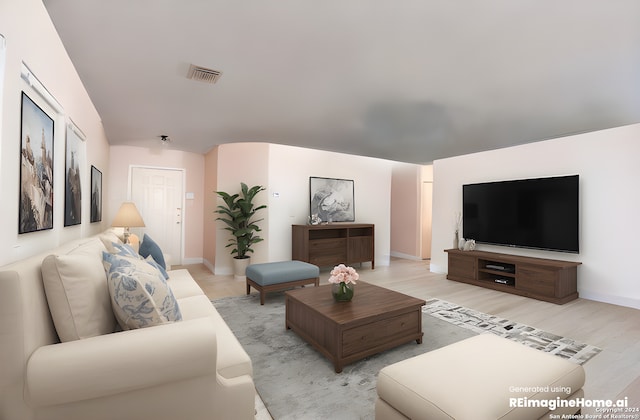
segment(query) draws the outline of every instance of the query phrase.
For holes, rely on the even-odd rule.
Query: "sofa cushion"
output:
[[[104,249],[100,241],[96,240],[82,245],[67,254],[59,255],[49,255],[42,262],[41,269],[46,296],[51,314],[58,336],[62,342],[71,341],[105,334],[113,332],[116,327],[116,321],[112,309],[104,270],[102,266],[101,253]]]
[[[150,256],[164,269],[166,269],[166,265],[162,251],[158,244],[148,235],[144,234],[142,242],[139,249],[139,254],[145,258]]]
[[[207,317],[214,326],[216,331],[217,351],[216,363],[218,373],[223,377],[229,379],[245,375],[253,375],[252,363],[250,358],[234,334],[214,306],[204,294],[199,296],[192,296],[179,299],[180,304],[183,309],[183,320],[190,320]]]
[[[167,271],[150,256],[149,256],[145,258],[146,262],[157,269],[163,276],[166,279],[164,280],[169,279],[169,275]]]
[[[121,244],[123,243],[120,238],[114,230],[108,230],[98,235],[98,237],[105,247],[109,253],[116,253],[116,249],[114,248],[113,243]]]
[[[204,291],[200,287],[193,278],[187,269],[180,269],[176,270],[168,271],[168,283],[174,295],[178,300],[185,297],[205,295]],[[183,312],[183,318],[184,316],[184,310]]]
[[[104,266],[107,271],[107,282],[114,313],[122,329],[126,330],[152,326],[170,322],[180,321],[182,317],[178,303],[162,274],[154,267],[143,260],[137,258],[112,254],[103,251]]]

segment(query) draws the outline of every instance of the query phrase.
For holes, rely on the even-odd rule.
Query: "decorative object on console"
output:
[[[309,224],[312,225],[317,225],[321,223],[322,221],[316,212],[309,217]]]
[[[322,221],[329,222],[355,222],[354,197],[354,181],[350,180],[329,178],[314,177],[310,177],[310,215],[316,214]]]
[[[330,274],[328,281],[332,284],[332,294],[336,302],[347,302],[352,300],[354,293],[354,286],[359,278],[359,275],[353,267],[348,267],[343,264],[334,267]]]
[[[250,261],[235,261],[238,260],[247,260],[251,257],[247,254],[254,252],[251,246],[264,240],[255,233],[262,231],[257,223],[263,219],[255,220],[255,216],[258,211],[267,207],[266,205],[260,205],[256,207],[253,201],[256,195],[266,189],[259,185],[249,188],[245,183],[241,182],[241,193],[230,194],[222,191],[216,191],[216,194],[222,198],[225,204],[217,206],[215,212],[224,216],[216,218],[228,225],[224,229],[232,233],[232,235],[226,247],[232,247],[231,254],[236,254],[234,257],[234,274],[237,278],[241,278],[245,277],[245,271]]]
[[[471,240],[464,241],[464,244],[462,249],[465,251],[468,251],[475,250],[476,246],[475,240],[471,239]]]
[[[22,91],[21,139],[20,156],[21,154],[20,175],[19,234],[54,228],[53,227],[53,205],[54,191],[53,187],[54,159],[54,121],[33,101]]]
[[[453,248],[456,249],[462,249],[461,242],[464,239],[460,237],[460,230],[462,218],[462,214],[459,212],[454,212],[453,222],[454,232]]]
[[[134,243],[135,242],[139,243],[139,238],[135,235],[130,233],[130,227],[145,227],[144,222],[134,203],[132,202],[124,202],[121,206],[112,223],[112,227],[124,227],[124,243],[130,243],[132,238]]]

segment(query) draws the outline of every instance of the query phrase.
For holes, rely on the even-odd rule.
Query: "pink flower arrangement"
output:
[[[329,282],[337,284],[341,283],[350,284],[348,283],[356,284],[356,280],[359,280],[359,275],[354,268],[345,266],[343,263],[339,265],[334,267],[330,274]]]

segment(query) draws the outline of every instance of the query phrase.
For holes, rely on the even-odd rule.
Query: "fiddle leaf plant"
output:
[[[232,195],[222,191],[216,191],[216,194],[222,198],[225,204],[217,206],[215,213],[223,215],[216,218],[226,224],[225,230],[230,231],[233,235],[226,247],[232,247],[231,254],[236,254],[233,258],[240,259],[249,258],[248,253],[253,253],[252,245],[264,240],[255,233],[262,231],[257,223],[264,219],[255,219],[256,212],[267,207],[266,205],[261,205],[256,207],[253,201],[256,195],[266,189],[260,185],[249,188],[245,183],[241,183],[241,192]]]

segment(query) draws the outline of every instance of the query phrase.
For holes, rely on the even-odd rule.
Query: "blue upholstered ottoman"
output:
[[[251,286],[260,292],[260,303],[264,306],[265,298],[265,293],[284,290],[298,286],[302,286],[309,284],[319,285],[319,268],[315,265],[299,261],[283,261],[281,262],[275,262],[249,265],[246,269],[246,291],[248,296]]]

